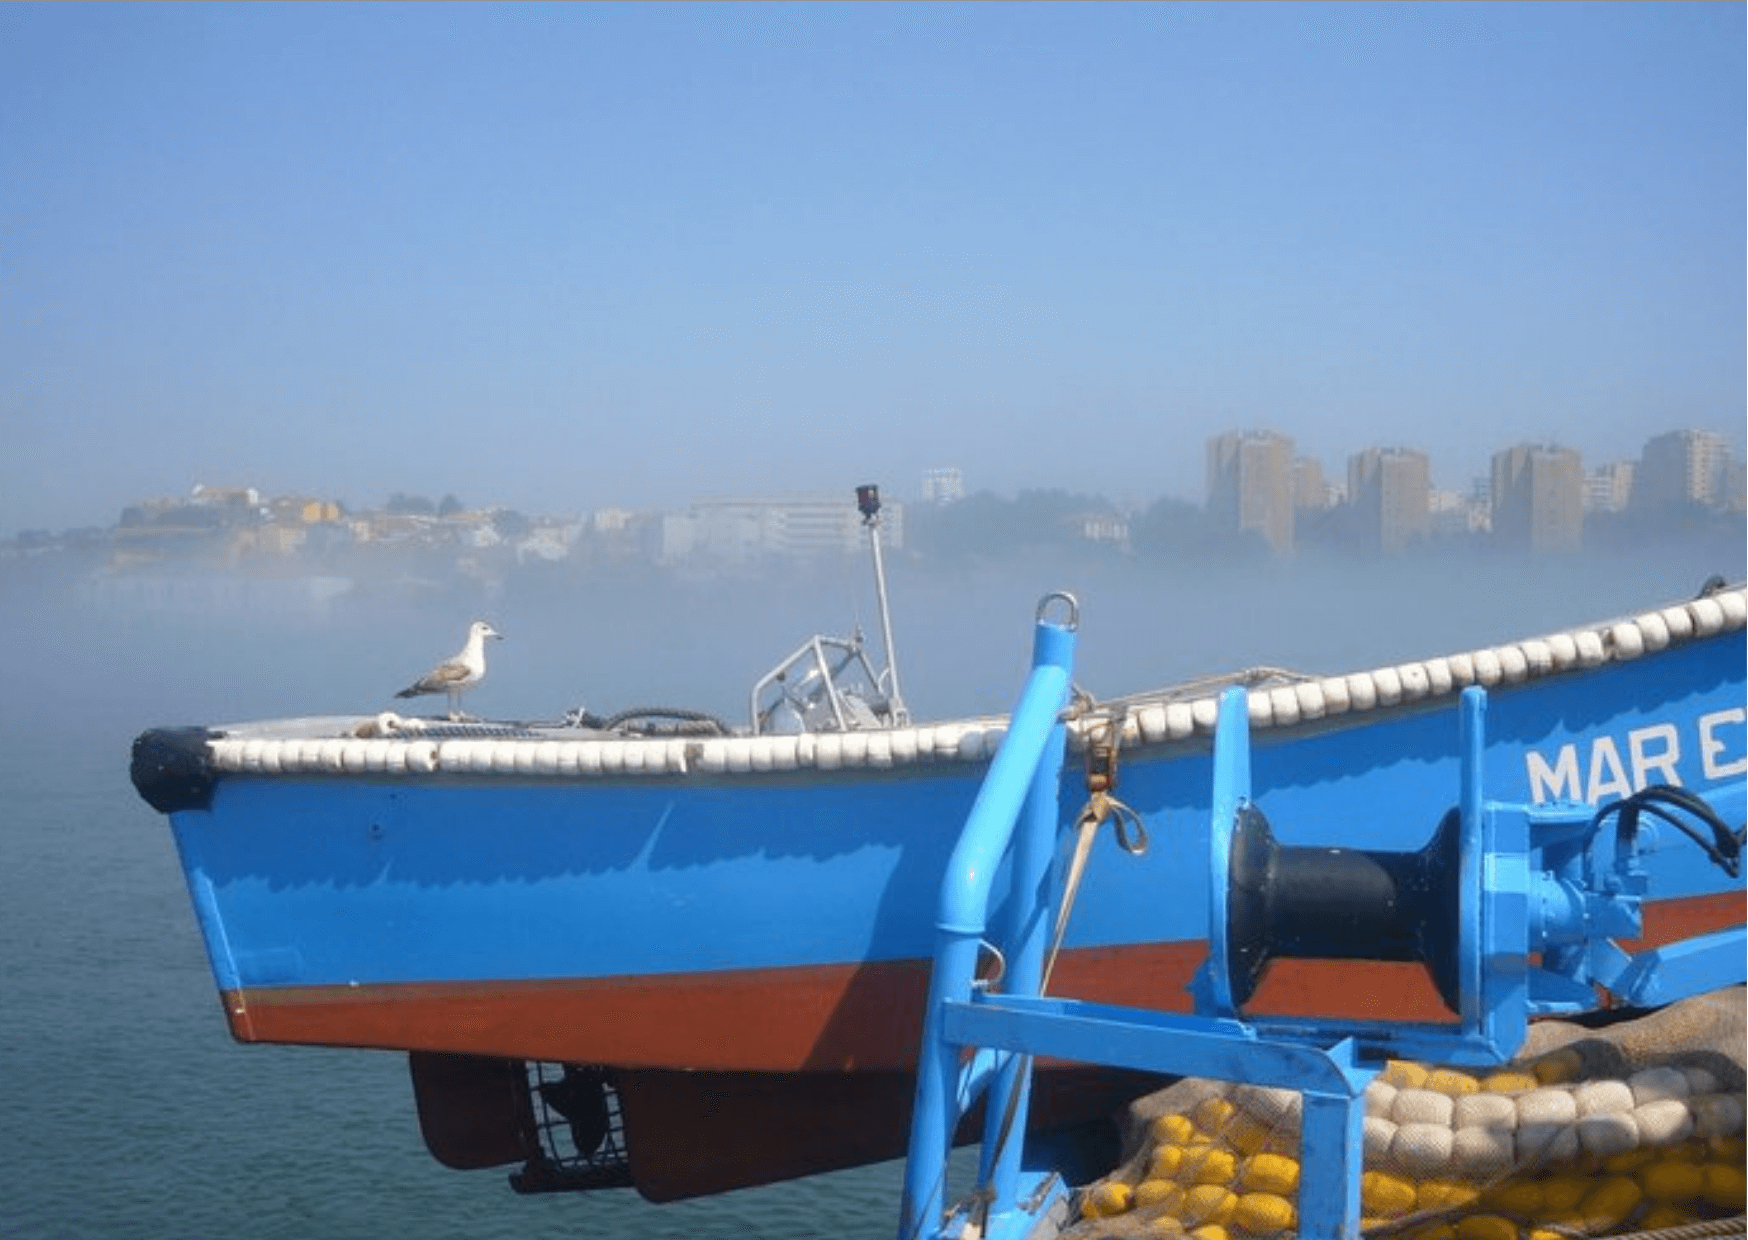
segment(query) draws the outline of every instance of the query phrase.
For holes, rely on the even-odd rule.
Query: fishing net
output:
[[[1744,990],[1737,986],[1598,1029],[1554,1020],[1537,1023],[1518,1058],[1498,1070],[1481,1074],[1395,1060],[1367,1088],[1361,1205],[1365,1235],[1387,1240],[1563,1240],[1662,1230],[1739,1217],[1744,1211]],[[1292,1235],[1297,1225],[1300,1097],[1297,1092],[1187,1079],[1132,1104],[1121,1166],[1077,1195],[1079,1219],[1063,1232],[1064,1238],[1193,1237],[1197,1240],[1274,1240]]]

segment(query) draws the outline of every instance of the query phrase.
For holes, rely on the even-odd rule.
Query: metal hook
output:
[[[1038,605],[1035,618],[1040,622],[1044,621],[1046,612],[1052,603],[1059,601],[1066,605],[1068,614],[1066,623],[1062,626],[1072,631],[1077,631],[1079,620],[1079,605],[1074,595],[1064,591],[1053,591],[1043,596]]]

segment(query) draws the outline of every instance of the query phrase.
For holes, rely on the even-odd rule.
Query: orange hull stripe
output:
[[[673,974],[601,979],[254,989],[222,995],[233,1034],[245,1041],[423,1050],[632,1067],[774,1072],[903,1070],[913,1066],[930,969],[926,961],[902,961],[717,973]],[[1250,1006],[1255,1013],[1434,1022],[1450,1019],[1420,965],[1284,959],[1275,963]],[[1066,952],[1056,968],[1053,992],[1096,1002],[1183,1011],[1190,1007],[1186,985],[1206,954],[1206,944],[1187,941]],[[1744,896],[1728,893],[1648,905],[1645,937],[1628,948],[1652,946],[1744,923]]]

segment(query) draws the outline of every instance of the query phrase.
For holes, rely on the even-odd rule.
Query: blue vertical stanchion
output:
[[[1068,700],[1076,635],[1073,599],[1052,595],[1040,605],[1028,680],[950,859],[941,890],[927,1012],[919,1054],[918,1075],[902,1202],[901,1239],[912,1240],[927,1234],[944,1213],[945,1170],[954,1132],[983,1080],[995,1069],[987,1109],[996,1150],[985,1149],[984,1182],[993,1214],[1013,1207],[1029,1096],[1029,1057],[981,1052],[962,1067],[957,1047],[944,1036],[943,1015],[949,1003],[971,1001],[995,872],[1019,830],[1012,867],[1014,937],[1010,939],[1004,985],[1008,993],[1038,994],[1052,901],[1046,888],[1055,851],[1057,788],[1066,739],[1061,713]],[[1071,612],[1068,624],[1045,620],[1045,609],[1054,598],[1064,598]]]
[[[1057,722],[1048,732],[1042,753],[1034,766],[1014,841],[1007,923],[999,937],[1009,948],[1002,990],[1006,994],[1039,995],[1042,991],[1044,964],[1055,913],[1055,863],[1060,812],[1060,777],[1066,744],[1066,728]],[[991,1214],[998,1214],[1016,1200],[1032,1080],[1030,1054],[1009,1054],[1000,1061],[988,1099],[979,1181],[988,1188]],[[1055,659],[1048,648],[1065,635],[1072,644],[1072,631],[1052,628],[1049,639],[1039,638],[1045,657]],[[1052,715],[1059,715],[1066,698],[1066,683],[1062,699],[1057,701]],[[1063,662],[1063,676],[1068,676],[1069,662]],[[1072,645],[1065,655],[1071,661]]]

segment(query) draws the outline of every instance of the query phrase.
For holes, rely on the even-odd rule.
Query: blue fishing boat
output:
[[[520,1165],[524,1189],[630,1182],[659,1201],[895,1157],[905,1146],[943,871],[1010,721],[1001,714],[935,722],[911,720],[902,702],[888,628],[882,667],[861,637],[811,640],[756,686],[743,727],[678,712],[533,724],[390,713],[152,729],[136,740],[131,774],[142,797],[168,817],[227,1023],[237,1040],[409,1051],[422,1127],[433,1154],[451,1166]],[[1109,700],[1069,696],[1059,828],[1085,842],[1051,980],[1064,994],[1167,1011],[1188,1009],[1191,977],[1208,952],[1207,856],[1213,741],[1222,690],[1246,688],[1254,787],[1287,832],[1356,849],[1420,847],[1439,827],[1458,783],[1448,713],[1466,687],[1489,691],[1488,756],[1501,795],[1528,803],[1617,801],[1656,784],[1705,791],[1739,784],[1748,765],[1744,672],[1748,591],[1716,582],[1696,597],[1507,644],[1323,677],[1253,669]],[[1449,998],[1409,961],[1281,960],[1259,980],[1250,1008],[1284,1015],[1439,1020]],[[1717,862],[1723,844],[1666,831],[1643,853],[1656,896],[1643,905],[1643,946],[1742,924],[1742,882]],[[1102,1114],[1135,1083],[1128,1074],[1068,1066],[1042,1075],[1032,1122],[1061,1127]],[[1006,861],[994,878],[996,920],[1011,912]],[[863,494],[878,569],[878,499]],[[562,1158],[549,1145],[554,1126],[574,1139]]]

